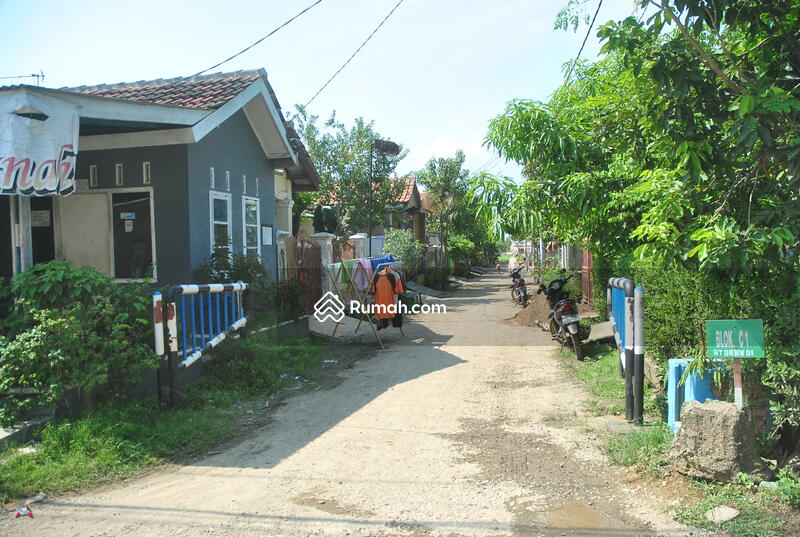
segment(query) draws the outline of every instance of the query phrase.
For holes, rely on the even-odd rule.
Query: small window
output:
[[[247,180],[246,175],[243,174],[242,177],[242,190],[243,194],[247,194]]]
[[[211,190],[216,188],[215,181],[215,172],[213,167],[210,167],[210,186]]]
[[[255,178],[254,180],[255,186],[255,196],[258,197],[259,195],[259,178]]]
[[[243,221],[244,253],[249,257],[256,259],[260,257],[260,210],[258,198],[247,197],[243,197]]]
[[[218,246],[231,246],[231,228],[230,224],[231,218],[231,199],[230,194],[212,191],[210,194],[210,232],[211,252]]]
[[[115,182],[116,186],[123,186],[124,182],[123,171],[123,164],[117,163],[115,166]]]
[[[230,191],[230,172],[226,170],[225,175],[226,184],[225,189],[226,191]]]
[[[143,184],[147,185],[151,184],[151,167],[150,162],[144,162],[142,164]]]
[[[90,187],[97,187],[98,185],[97,172],[97,165],[90,165],[89,168],[89,183]]]

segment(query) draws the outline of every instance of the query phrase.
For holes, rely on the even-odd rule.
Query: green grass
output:
[[[0,453],[0,503],[41,493],[54,494],[85,488],[134,475],[149,467],[169,461],[180,461],[200,454],[236,433],[240,427],[237,417],[245,411],[240,403],[275,392],[295,382],[294,376],[309,377],[318,365],[321,357],[321,344],[309,339],[276,342],[264,337],[253,336],[240,340],[227,341],[213,351],[214,360],[208,364],[208,375],[189,386],[183,395],[181,408],[174,410],[160,410],[155,400],[118,400],[105,403],[76,419],[48,425],[39,435],[35,453],[22,453],[16,448]]]
[[[600,448],[612,464],[629,467],[635,467],[639,470],[648,472],[653,475],[658,475],[662,474],[667,465],[666,452],[672,441],[672,436],[667,424],[658,422],[646,425],[633,431],[610,436]]]
[[[781,537],[791,535],[797,535],[799,531],[796,512],[792,514],[790,505],[783,498],[781,490],[753,490],[744,486],[729,484],[725,485],[697,482],[696,486],[701,489],[704,497],[698,504],[679,510],[675,517],[678,521],[697,527],[714,530],[722,530],[735,537]],[[741,512],[736,518],[720,525],[708,521],[704,515],[709,509],[723,505],[736,509]]]

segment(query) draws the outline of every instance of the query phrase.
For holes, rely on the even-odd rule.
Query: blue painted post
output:
[[[229,326],[229,310],[228,312],[229,307],[228,294],[229,293],[225,292],[222,297],[224,306],[224,313],[223,317],[224,321],[224,327],[226,331]]]
[[[208,325],[209,341],[218,334],[214,332],[213,323],[212,304],[212,300],[210,292],[207,296],[207,303]]]
[[[181,295],[180,310],[181,321],[182,339],[182,350],[183,360],[187,359],[187,337],[186,314],[186,299],[185,295]]]
[[[190,339],[191,343],[191,353],[194,353],[196,346],[196,340],[195,333],[196,335],[195,312],[195,295],[191,294],[190,297],[191,323],[191,335]]]
[[[199,306],[199,315],[200,335],[201,335],[199,348],[202,349],[205,345],[205,332],[204,328],[205,322],[204,303],[203,296],[199,294],[198,298]]]
[[[216,310],[216,332],[217,334],[221,333],[222,329],[221,330],[220,313],[220,293],[215,294]]]

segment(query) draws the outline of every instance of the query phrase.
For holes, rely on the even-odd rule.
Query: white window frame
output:
[[[215,246],[215,235],[214,228],[215,224],[221,224],[226,223],[228,228],[228,233],[229,241],[228,245],[230,254],[233,254],[233,242],[231,221],[232,219],[232,199],[230,193],[215,191],[211,191],[209,197],[209,219],[210,225],[209,229],[210,233],[210,252],[213,253]],[[217,221],[214,220],[214,200],[221,199],[226,201],[227,207],[227,222]]]
[[[225,190],[229,192],[230,190],[230,172],[226,170],[225,174],[226,184]]]
[[[247,178],[245,174],[243,174],[242,177],[242,192],[243,194],[247,194]]]
[[[212,190],[216,188],[215,176],[215,172],[214,167],[209,167],[210,173],[210,187]]]
[[[151,185],[151,165],[149,161],[143,161],[142,163],[143,185]]]
[[[243,252],[246,256],[249,250],[255,250],[258,259],[261,259],[261,232],[260,209],[260,201],[258,197],[242,196],[242,238]],[[247,242],[247,229],[248,225],[246,221],[246,206],[248,202],[255,203],[256,207],[256,243],[255,247],[248,247]]]
[[[120,187],[124,185],[124,168],[122,163],[115,163],[115,186]]]

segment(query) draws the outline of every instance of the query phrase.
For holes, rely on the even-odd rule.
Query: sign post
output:
[[[745,319],[741,320],[706,320],[706,341],[707,353],[710,358],[733,358],[734,386],[734,397],[737,409],[743,409],[742,377],[740,359],[761,358],[765,356],[763,345],[763,321],[759,319]]]

